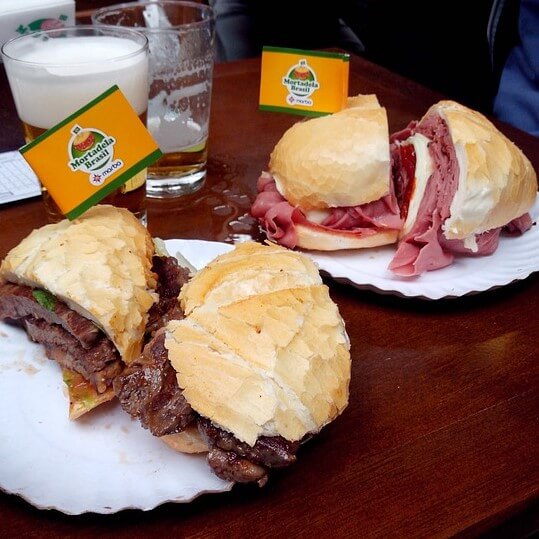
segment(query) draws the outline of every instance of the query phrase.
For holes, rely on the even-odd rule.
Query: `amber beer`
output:
[[[5,44],[2,50],[7,74],[19,117],[22,122],[26,143],[30,142],[116,84],[145,124],[148,100],[148,61],[147,38],[132,29],[79,26],[69,28],[40,32],[15,39]],[[145,201],[146,169],[132,178],[119,189],[106,197],[103,202],[129,208],[145,223],[146,218]],[[51,221],[63,218],[60,211],[45,189],[42,198]]]
[[[213,68],[213,48],[215,15],[211,7],[202,3],[159,0],[152,1],[144,0],[101,8],[92,14],[92,21],[97,24],[134,26],[148,37],[150,53],[150,74],[151,84],[149,96],[147,127],[164,155],[148,169],[147,196],[153,198],[163,198],[174,197],[193,192],[202,187],[206,173],[206,169]]]
[[[172,59],[165,65],[161,61],[156,68],[150,54],[151,86],[148,107],[148,118],[147,127],[163,153],[163,157],[149,167],[148,184],[148,197],[164,198],[192,192],[200,188],[206,173],[207,153],[213,60],[209,41],[206,49],[201,50],[194,58],[175,63]]]
[[[173,151],[165,154],[152,165],[148,168],[150,175],[162,176],[163,178],[170,177],[182,176],[182,173],[189,174],[204,169],[207,161],[207,140],[199,145],[186,150]]]

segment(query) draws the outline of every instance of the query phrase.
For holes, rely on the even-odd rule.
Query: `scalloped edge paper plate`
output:
[[[188,455],[175,452],[123,412],[117,401],[108,403],[77,421],[68,420],[68,402],[59,366],[46,358],[42,346],[30,342],[23,330],[0,323],[0,445],[0,490],[20,496],[39,509],[56,509],[66,514],[97,513],[112,513],[125,509],[150,510],[166,502],[187,502],[204,493],[216,493],[230,490],[233,483],[221,480],[211,472],[204,455]],[[200,268],[217,255],[229,250],[233,246],[212,242],[166,241],[170,254],[181,251],[195,267]]]
[[[176,453],[123,412],[117,402],[109,403],[76,422],[68,420],[68,405],[59,366],[45,357],[42,347],[30,342],[23,331],[0,323],[0,348],[4,352],[0,364],[0,490],[18,495],[40,509],[56,509],[66,514],[97,513],[112,513],[125,509],[150,510],[166,502],[186,503],[204,493],[216,493],[231,490],[233,483],[220,480],[211,472],[204,455],[187,455]],[[458,257],[452,266],[409,279],[395,277],[386,268],[394,252],[393,246],[356,252],[308,253],[321,269],[335,279],[357,287],[383,293],[427,299],[462,296],[495,288],[527,277],[539,269],[539,225],[519,237],[501,237],[499,248],[493,255],[485,257]],[[198,240],[166,240],[165,244],[172,256],[179,252],[197,268],[203,267],[216,256],[232,249],[230,244]],[[539,196],[531,212],[535,223],[539,215]]]
[[[503,286],[515,281],[524,279],[534,272],[539,271],[539,194],[530,212],[534,226],[521,236],[511,237],[501,234],[498,248],[492,255],[475,257],[458,256],[450,266],[415,277],[405,278],[395,276],[387,268],[395,252],[395,245],[371,249],[325,253],[321,252],[306,252],[318,265],[321,270],[336,280],[360,289],[372,290],[379,293],[433,300],[444,298],[454,298],[485,291]]]

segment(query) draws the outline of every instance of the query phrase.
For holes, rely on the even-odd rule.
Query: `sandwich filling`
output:
[[[23,285],[7,282],[0,284],[0,320],[23,327],[32,341],[43,345],[48,358],[56,361],[63,368],[80,374],[93,388],[97,394],[104,394],[112,388],[113,381],[122,371],[124,364],[116,347],[103,331],[92,321],[84,317],[48,292]],[[148,314],[149,318],[147,332],[149,336],[173,317],[177,304],[177,297],[182,283],[188,279],[188,271],[178,267],[175,258],[154,256],[152,270],[158,277],[158,285],[159,301],[152,306]]]
[[[190,427],[196,427],[209,448],[208,463],[218,477],[237,482],[257,482],[261,487],[266,483],[268,468],[277,468],[286,466],[295,462],[300,442],[290,442],[279,436],[260,436],[253,446],[240,441],[229,432],[216,426],[212,422],[196,413],[186,400],[177,382],[175,369],[168,360],[168,351],[165,346],[165,329],[161,328],[145,347],[140,360],[127,367],[121,375],[114,379],[114,390],[124,410],[137,420],[154,435],[159,437],[176,434]],[[176,309],[175,314],[179,320],[184,315]]]
[[[455,254],[486,255],[493,253],[497,248],[502,229],[510,233],[524,233],[532,224],[530,215],[526,214],[512,221],[504,227],[499,227],[462,239],[448,239],[445,234],[444,225],[451,216],[452,204],[458,189],[462,165],[459,161],[447,124],[439,114],[432,112],[419,122],[413,122],[404,130],[391,136],[391,153],[393,182],[397,199],[405,224],[397,251],[389,266],[394,273],[404,276],[412,276],[447,266],[453,262]],[[424,151],[427,140],[428,153]]]
[[[299,225],[308,226],[318,230],[336,234],[340,233],[350,234],[360,237],[373,236],[381,231],[396,230],[401,229],[401,220],[396,198],[391,185],[390,193],[378,200],[357,206],[332,208],[315,212],[304,212],[301,208],[291,205],[282,195],[279,191],[276,179],[269,173],[263,172],[257,183],[258,194],[251,208],[251,215],[259,220],[269,239],[289,248],[297,247],[298,237],[296,227]]]
[[[93,386],[98,393],[103,393],[111,387],[113,378],[121,372],[123,365],[117,350],[111,341],[94,323],[68,307],[66,304],[46,292],[26,286],[7,282],[0,285],[0,320],[20,326],[26,330],[30,339],[44,346],[47,357],[58,362],[62,367],[79,373]]]

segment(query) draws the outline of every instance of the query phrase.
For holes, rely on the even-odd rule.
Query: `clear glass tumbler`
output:
[[[193,192],[202,186],[206,174],[207,148],[210,114],[212,81],[214,56],[213,52],[215,20],[213,10],[207,5],[184,1],[165,0],[134,2],[109,6],[96,11],[92,17],[93,23],[134,27],[148,36],[150,52],[150,87],[147,126],[164,155],[148,169],[147,196],[157,198],[173,197]]]

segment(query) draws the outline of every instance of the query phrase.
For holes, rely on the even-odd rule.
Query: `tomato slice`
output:
[[[416,159],[415,150],[413,144],[404,144],[399,147],[401,162],[406,180],[406,185],[402,200],[400,211],[401,217],[404,221],[408,215],[409,204],[415,188],[416,181],[415,177]]]

